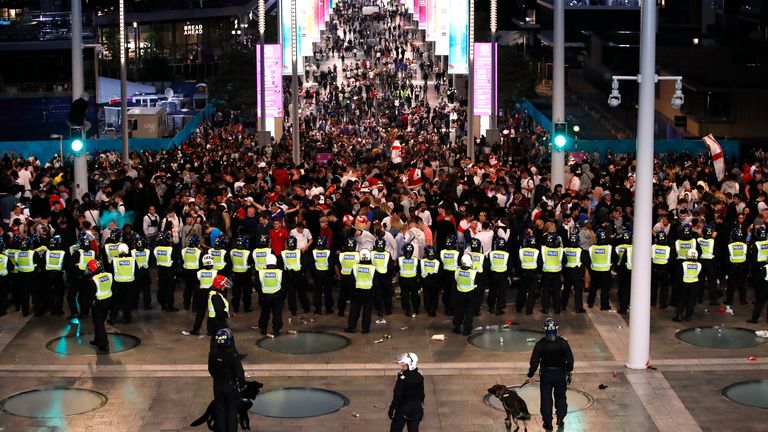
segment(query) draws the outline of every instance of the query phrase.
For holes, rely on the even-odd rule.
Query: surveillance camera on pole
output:
[[[679,110],[684,103],[684,95],[682,92],[682,81],[677,79],[675,88],[675,92],[672,98],[671,103],[672,107]]]
[[[608,99],[608,105],[613,108],[618,107],[621,103],[621,96],[619,92],[619,82],[615,78],[612,82],[612,89]]]

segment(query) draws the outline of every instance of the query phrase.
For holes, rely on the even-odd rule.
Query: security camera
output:
[[[608,99],[608,105],[613,108],[618,107],[621,102],[621,96],[619,92],[619,81],[614,79],[612,82],[612,89]]]
[[[682,92],[682,80],[678,80],[676,83],[675,92],[672,98],[671,103],[672,107],[679,110],[684,103],[684,95]]]

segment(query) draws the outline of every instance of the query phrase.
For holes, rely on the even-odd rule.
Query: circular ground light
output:
[[[525,329],[502,328],[502,329],[482,331],[469,336],[469,343],[479,348],[488,350],[504,352],[525,352],[532,351],[535,344],[540,338],[544,336],[544,332],[540,331]]]
[[[540,413],[540,391],[538,383],[532,383],[520,388],[520,386],[509,386],[508,388],[515,390],[518,394],[526,403],[529,413],[536,415]],[[568,411],[570,413],[581,411],[587,409],[593,405],[595,401],[593,397],[585,392],[571,388],[568,388],[566,392]],[[484,401],[486,405],[503,412],[504,410],[500,400],[496,397],[487,393],[484,397]]]
[[[107,397],[101,393],[92,390],[77,388],[46,388],[27,391],[15,394],[1,401],[0,408],[3,412],[16,416],[45,419],[66,417],[95,411],[107,403]]]
[[[55,353],[62,355],[103,355],[125,351],[135,348],[142,342],[138,337],[131,335],[120,333],[108,333],[109,344],[110,352],[100,352],[90,342],[94,336],[93,334],[68,335],[51,340],[46,345],[47,349]]]
[[[742,328],[718,326],[703,327],[691,328],[679,331],[675,334],[678,339],[691,345],[708,348],[731,349],[747,348],[759,345],[765,342],[765,339],[757,336],[753,330]]]
[[[305,418],[322,416],[336,412],[349,404],[349,399],[340,393],[328,390],[316,388],[282,388],[260,393],[256,398],[250,411],[266,417],[281,418]]]
[[[267,337],[263,337],[256,342],[257,346],[263,349],[274,352],[286,354],[317,354],[331,352],[340,350],[350,345],[351,341],[346,337],[332,333],[303,331],[292,334],[283,334],[275,338]]]
[[[736,383],[725,387],[722,391],[723,396],[732,401],[742,405],[759,408],[768,409],[768,380],[755,380]]]

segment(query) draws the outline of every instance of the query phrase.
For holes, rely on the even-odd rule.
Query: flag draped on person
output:
[[[709,135],[703,137],[702,139],[709,148],[711,156],[715,171],[718,181],[720,181],[724,178],[725,170],[725,155],[719,142],[714,138],[712,134],[707,134]]]

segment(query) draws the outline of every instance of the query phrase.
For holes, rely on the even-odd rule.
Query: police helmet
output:
[[[536,240],[534,236],[529,234],[524,238],[523,242],[523,246],[526,247],[535,247],[536,245]]]
[[[357,242],[355,238],[354,237],[350,237],[346,239],[345,247],[347,251],[352,251],[356,250],[357,246]]]
[[[121,243],[118,247],[118,255],[122,256],[126,256],[130,254],[130,250],[128,246],[124,243]]]
[[[223,235],[218,235],[214,240],[214,248],[217,249],[225,249],[227,244],[227,240],[225,236]]]
[[[596,238],[597,244],[602,245],[607,244],[608,238],[607,233],[604,228],[599,228],[596,232]]]
[[[134,242],[134,248],[139,250],[143,250],[145,248],[145,244],[146,242],[144,238],[140,236],[137,236]]]
[[[257,246],[261,248],[264,248],[269,247],[270,241],[270,237],[266,234],[260,234],[257,240]]]
[[[552,335],[557,334],[558,328],[559,330],[559,325],[555,320],[551,318],[547,318],[545,321],[543,329],[544,329],[546,334],[548,335]]]
[[[4,251],[6,247],[6,245],[4,240],[1,236],[0,239],[0,252]]]
[[[433,246],[429,245],[428,245],[424,247],[424,252],[425,258],[426,258],[431,260],[436,258],[436,252]]]
[[[81,234],[78,240],[78,244],[80,249],[83,250],[90,249],[90,241],[88,237],[88,236],[83,233],[84,234]]]
[[[49,248],[53,250],[57,250],[60,249],[61,245],[61,237],[57,235],[53,237],[52,237],[49,242]]]
[[[382,238],[377,238],[375,241],[374,246],[374,250],[378,252],[384,252],[386,248],[386,241]]]
[[[216,345],[220,347],[225,347],[223,348],[229,347],[232,343],[233,336],[231,330],[227,328],[225,328],[217,331],[215,338]]]
[[[286,248],[289,250],[293,250],[297,248],[297,238],[294,236],[289,236],[286,240]]]
[[[693,236],[693,230],[691,225],[689,224],[684,224],[681,231],[681,238],[684,240],[689,240],[694,237]]]
[[[411,258],[415,250],[414,246],[410,243],[406,243],[403,247],[403,251],[402,249],[403,255],[407,258]]]
[[[275,255],[270,253],[266,257],[266,265],[269,266],[276,266],[277,264],[277,259]]]
[[[711,239],[715,231],[713,226],[711,225],[706,225],[702,230],[702,237],[706,239]]]
[[[323,236],[320,236],[318,239],[317,244],[317,248],[319,249],[323,249],[327,248],[328,244],[328,240],[327,237]]]
[[[496,237],[493,242],[493,248],[496,250],[505,250],[506,248],[506,240],[502,237]]]
[[[473,262],[472,257],[468,254],[464,254],[461,258],[461,266],[466,267],[471,267],[473,266]]]
[[[551,248],[559,247],[560,245],[560,240],[558,235],[554,232],[547,232],[544,238],[544,245]]]
[[[660,245],[665,245],[667,242],[667,236],[665,231],[664,230],[660,230],[656,232],[655,236],[654,243]]]
[[[765,227],[763,226],[759,226],[754,228],[754,230],[756,241],[762,241],[766,240],[767,235],[766,237],[767,232]]]
[[[120,241],[121,235],[121,230],[117,228],[115,228],[110,231],[109,240],[114,243]]]
[[[198,247],[200,243],[200,239],[199,235],[195,234],[193,234],[189,237],[188,246],[193,248]]]
[[[689,250],[687,255],[687,259],[692,260],[697,260],[698,258],[698,251],[693,249],[691,250]]]
[[[207,254],[202,257],[202,265],[205,267],[212,267],[214,264],[214,260],[212,256],[208,254]]]
[[[363,261],[370,261],[371,259],[371,251],[367,249],[362,249],[360,252],[360,260]]]
[[[418,365],[418,357],[415,353],[410,352],[404,353],[399,355],[396,360],[396,363],[403,365],[407,365],[409,370],[413,370],[417,369]]]
[[[170,245],[171,239],[171,235],[169,232],[165,231],[160,234],[160,236],[159,241],[160,245],[166,246]]]
[[[470,243],[470,250],[473,252],[481,252],[482,246],[482,245],[479,239],[475,238],[471,238]]]
[[[625,229],[621,236],[622,241],[627,244],[631,243],[633,239],[633,234],[631,230],[627,229]]]
[[[214,279],[212,286],[215,290],[220,291],[224,291],[224,290],[232,287],[232,282],[226,277],[222,275],[217,275]]]
[[[574,231],[569,234],[568,238],[569,246],[574,247],[578,247],[579,245],[579,233],[578,231]]]
[[[29,250],[33,248],[33,239],[30,237],[24,237],[21,242],[21,250]]]
[[[248,244],[248,240],[246,236],[244,235],[239,235],[236,240],[236,244],[235,242],[236,247],[242,249],[247,248]]]
[[[730,235],[730,241],[733,242],[738,242],[742,240],[743,238],[743,233],[740,227],[735,227],[731,230]]]
[[[94,274],[98,273],[102,270],[102,266],[101,262],[95,259],[91,259],[87,264],[87,272],[90,274]]]
[[[447,249],[455,249],[457,244],[457,239],[455,235],[450,235],[445,239],[445,244]]]

